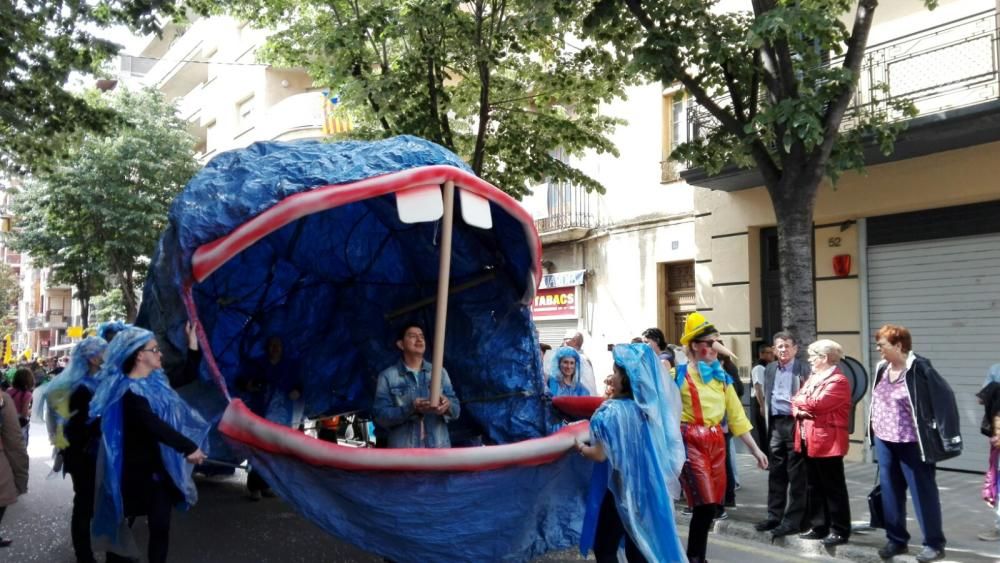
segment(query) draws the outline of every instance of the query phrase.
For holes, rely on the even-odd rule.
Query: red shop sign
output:
[[[542,289],[538,289],[532,307],[533,318],[538,319],[578,318],[577,305],[577,286]]]

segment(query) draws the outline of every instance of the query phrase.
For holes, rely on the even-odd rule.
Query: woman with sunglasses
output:
[[[692,313],[686,318],[684,334],[680,339],[690,363],[678,366],[676,382],[680,389],[682,402],[681,433],[686,447],[687,457],[680,479],[692,517],[689,529],[687,556],[691,563],[705,562],[707,547],[707,537],[712,522],[721,509],[726,487],[726,440],[720,423],[727,417],[730,433],[743,441],[761,469],[768,469],[767,456],[760,450],[750,434],[752,429],[730,379],[719,360],[719,352],[733,356],[718,340],[718,331],[699,313]]]
[[[152,563],[166,562],[171,511],[174,505],[191,506],[197,501],[197,492],[191,476],[193,465],[202,463],[208,456],[198,447],[206,438],[209,427],[175,392],[162,368],[159,346],[151,331],[133,327],[120,332],[108,347],[107,357],[100,376],[101,382],[91,404],[90,417],[101,417],[101,437],[93,524],[94,548],[108,550],[108,562],[122,561],[124,556],[134,557],[138,554],[128,528],[122,525],[127,520],[130,525],[138,515],[147,515],[149,530],[148,560]]]

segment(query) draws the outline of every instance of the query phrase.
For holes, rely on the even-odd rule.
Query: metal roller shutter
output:
[[[868,246],[869,319],[872,332],[885,324],[900,324],[912,331],[914,351],[930,360],[939,373],[947,378],[956,396],[961,418],[964,447],[962,456],[940,463],[940,467],[983,472],[987,465],[988,446],[978,431],[983,409],[974,396],[981,386],[988,368],[1000,359],[1000,234],[985,235]],[[870,337],[872,370],[880,357]]]
[[[539,332],[540,341],[550,345],[554,348],[560,346],[568,330],[576,330],[578,327],[578,319],[565,319],[563,320],[558,320],[536,321],[536,326]]]

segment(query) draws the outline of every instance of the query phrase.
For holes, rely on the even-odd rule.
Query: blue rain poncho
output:
[[[60,450],[65,449],[69,444],[64,434],[65,425],[74,413],[70,412],[70,398],[79,386],[84,386],[92,393],[96,390],[99,380],[96,373],[92,378],[89,374],[90,360],[104,354],[108,344],[102,337],[92,336],[81,341],[73,348],[69,365],[64,370],[48,383],[43,398],[45,405],[45,418],[51,443]]]
[[[581,539],[581,550],[584,554],[593,546],[600,503],[608,489],[614,495],[619,515],[628,533],[647,560],[662,562],[687,561],[686,555],[677,533],[674,521],[671,490],[678,490],[677,480],[685,459],[685,453],[680,431],[680,410],[668,385],[669,379],[662,374],[660,363],[647,344],[620,344],[613,349],[614,362],[626,368],[634,399],[613,399],[604,402],[591,419],[592,441],[602,444],[608,460],[595,467]]]
[[[122,321],[108,321],[100,324],[97,329],[97,335],[109,342],[119,333],[132,326]]]
[[[552,358],[548,378],[548,385],[550,393],[553,397],[560,396],[588,396],[591,394],[582,383],[580,378],[581,366],[581,358],[575,349],[568,346],[558,348]],[[575,372],[572,385],[566,385],[562,383],[562,373],[560,367],[560,362],[567,357],[572,357],[575,361]]]
[[[168,378],[160,369],[143,378],[129,378],[122,370],[122,365],[126,359],[153,338],[153,333],[144,329],[132,327],[120,332],[108,347],[106,361],[99,375],[100,383],[91,404],[90,412],[91,420],[100,416],[102,433],[98,463],[92,532],[95,550],[105,549],[124,555],[137,552],[125,520],[121,484],[123,461],[123,418],[122,397],[129,391],[146,399],[154,413],[173,428],[198,445],[203,446],[210,426],[171,389]],[[197,491],[191,475],[193,467],[180,452],[161,444],[160,451],[164,467],[184,499],[179,507],[186,508],[197,501]]]

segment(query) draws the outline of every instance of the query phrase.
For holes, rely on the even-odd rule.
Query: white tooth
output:
[[[479,195],[468,191],[464,189],[459,190],[461,204],[462,216],[466,224],[483,229],[491,229],[493,225],[489,202],[487,199]]]
[[[441,188],[436,184],[431,185],[419,186],[396,192],[397,209],[400,220],[405,223],[415,223],[439,220],[443,215],[443,204]]]

